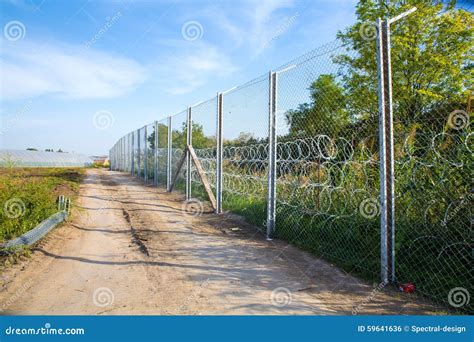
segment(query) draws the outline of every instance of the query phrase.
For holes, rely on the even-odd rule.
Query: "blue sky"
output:
[[[109,148],[123,135],[150,122],[176,113],[197,102],[213,97],[216,93],[246,82],[318,46],[335,39],[335,34],[355,21],[355,0],[256,1],[205,0],[191,1],[118,1],[2,0],[1,5],[1,23],[4,34],[0,37],[1,57],[1,103],[2,129],[0,148],[24,149],[28,147],[62,149],[91,155],[108,153]],[[99,113],[111,113],[114,123],[104,130],[97,129],[93,118]]]

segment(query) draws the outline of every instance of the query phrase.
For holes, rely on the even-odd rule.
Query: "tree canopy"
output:
[[[356,11],[357,19],[355,24],[338,33],[338,37],[345,49],[344,53],[335,54],[332,61],[340,67],[337,75],[322,74],[310,85],[311,103],[302,104],[297,108],[287,112],[286,117],[290,127],[290,135],[311,134],[338,134],[348,125],[362,125],[365,121],[372,120],[367,129],[374,132],[378,110],[377,89],[376,31],[375,23],[378,18],[393,17],[415,6],[418,10],[402,20],[391,25],[391,48],[394,117],[399,124],[408,127],[419,125],[433,125],[438,126],[447,120],[450,111],[466,104],[467,92],[471,90],[474,73],[473,62],[473,28],[474,20],[472,14],[463,9],[455,9],[456,1],[444,2],[437,0],[399,0],[391,1],[359,0]]]

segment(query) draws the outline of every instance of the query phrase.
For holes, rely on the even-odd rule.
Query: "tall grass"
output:
[[[56,200],[59,195],[65,195],[74,198],[77,194],[79,189],[79,185],[84,173],[83,169],[73,168],[0,168],[0,241],[7,241],[20,235],[32,229],[42,221],[57,212],[57,207]],[[16,203],[17,207],[15,212],[11,209],[11,203]]]

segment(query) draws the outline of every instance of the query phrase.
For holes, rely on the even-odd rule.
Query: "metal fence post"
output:
[[[120,158],[119,161],[120,159],[119,171],[123,171],[123,145],[124,141],[122,137],[120,140],[120,144],[119,153]]]
[[[172,164],[171,166],[172,158],[172,120],[171,116],[169,117],[168,118],[168,139],[167,156],[167,191],[170,191],[171,187],[171,178]]]
[[[134,141],[135,135],[133,131],[131,134],[131,175],[134,176],[135,174],[135,143]]]
[[[217,97],[217,113],[216,136],[216,213],[218,214],[222,213],[222,201],[223,169],[223,94],[218,92]]]
[[[120,140],[119,143],[117,147],[117,170],[120,171],[120,163],[121,165],[120,156]]]
[[[137,148],[138,152],[137,157],[138,171],[137,175],[139,179],[141,175],[141,149],[140,129],[138,129],[137,132]]]
[[[190,200],[191,198],[191,181],[192,183],[191,174],[191,156],[188,150],[186,148],[186,200]],[[192,107],[188,107],[187,114],[187,137],[186,144],[188,145],[192,145]]]
[[[275,230],[276,206],[276,171],[277,147],[276,127],[277,123],[276,119],[277,101],[277,72],[269,72],[269,122],[268,126],[269,128],[268,134],[269,134],[268,157],[268,187],[267,210],[267,240],[271,240]]]
[[[386,120],[388,120],[386,123],[387,128],[386,133],[387,142],[388,172],[389,177],[387,181],[387,198],[389,218],[388,222],[389,226],[388,237],[388,249],[389,276],[391,282],[395,282],[395,199],[395,181],[394,158],[394,140],[393,117],[392,84],[391,55],[391,42],[390,23],[388,17],[384,24],[385,36],[385,41],[386,47],[384,47],[386,64],[386,90],[387,94],[386,99]]]
[[[147,182],[148,178],[148,143],[147,138],[148,140],[147,131],[147,127],[145,124],[144,129],[144,170],[144,181]]]
[[[382,20],[380,17],[377,22],[377,44],[378,78],[379,116],[380,181],[380,199],[381,215],[380,219],[381,231],[381,278],[382,282],[386,283],[395,281],[394,259],[395,249],[395,211],[394,188],[394,169],[393,128],[392,90],[391,81],[390,48],[390,24],[388,19]]]
[[[130,172],[131,172],[131,150],[130,152],[131,142],[130,134],[131,133],[127,134],[127,167],[127,171]]]
[[[158,183],[158,145],[159,139],[158,134],[158,130],[159,124],[158,126],[158,121],[155,121],[154,126],[155,126],[154,153],[154,183],[157,187]]]

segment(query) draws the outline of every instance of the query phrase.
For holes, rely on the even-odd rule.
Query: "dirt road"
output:
[[[239,219],[227,214],[220,216],[205,212],[202,216],[193,216],[183,208],[182,197],[148,185],[144,185],[125,174],[103,170],[88,170],[86,178],[81,187],[79,199],[70,221],[54,231],[36,247],[31,258],[7,269],[2,276],[3,285],[0,294],[0,308],[3,314],[167,314],[175,315],[196,314],[358,314],[433,314],[435,308],[414,303],[410,297],[391,291],[378,291],[373,284],[366,284],[343,272],[326,262],[279,241],[267,241]]]

